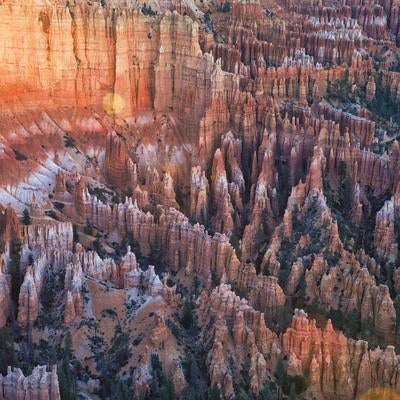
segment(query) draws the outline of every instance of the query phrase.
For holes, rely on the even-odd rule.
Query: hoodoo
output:
[[[4,0],[0,2],[0,399],[237,400],[293,399],[314,400],[400,399],[400,19],[398,1],[230,0],[150,0]]]

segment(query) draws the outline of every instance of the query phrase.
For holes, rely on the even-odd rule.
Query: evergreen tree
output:
[[[151,391],[149,399],[162,400],[176,400],[175,388],[172,380],[167,377],[164,373],[162,369],[162,365],[158,354],[154,353],[151,356],[152,376]]]
[[[287,377],[286,368],[284,361],[282,357],[281,356],[278,360],[276,368],[275,375],[277,382],[277,392],[278,390],[277,397],[280,398],[281,396],[281,390],[285,383]]]
[[[77,225],[75,224],[73,224],[73,242],[75,243],[79,242],[79,235],[77,229]]]
[[[111,399],[114,400],[132,400],[133,398],[132,392],[126,379],[119,379],[112,391]]]
[[[11,276],[11,292],[13,303],[14,303],[15,311],[18,304],[19,295],[20,289],[23,279],[20,269],[20,263],[22,246],[19,238],[16,237],[12,239],[10,246],[10,258],[11,260],[9,264],[9,273]]]
[[[361,339],[368,341],[370,345],[374,345],[375,331],[375,327],[372,318],[368,318],[365,320],[361,321]]]
[[[259,398],[259,400],[273,400],[273,394],[271,390],[268,385],[265,385],[263,389],[260,393]]]
[[[184,327],[184,328],[189,329],[193,326],[194,322],[193,310],[193,306],[190,300],[185,299],[183,306],[181,322]]]
[[[150,244],[150,248],[149,263],[154,264],[158,268],[161,264],[162,266],[163,258],[163,252],[162,248],[161,243],[160,241],[156,241]]]
[[[60,392],[61,400],[75,400],[77,396],[76,378],[75,373],[75,369],[73,361],[72,344],[72,338],[70,332],[67,332],[64,343],[63,357],[58,367],[58,375]]]
[[[188,381],[191,386],[197,386],[199,382],[200,371],[199,368],[198,364],[193,354],[191,353],[190,352],[185,361],[184,365],[185,369],[186,377]]]
[[[104,342],[104,339],[96,334],[92,337],[95,355],[96,367],[99,373],[99,378],[101,383],[100,394],[101,398],[106,398],[110,396],[114,389],[114,385],[118,382],[120,370],[127,364],[132,353],[131,348],[129,344],[130,340],[130,331],[123,332],[119,323],[115,328],[114,334],[109,344]]]
[[[29,211],[26,207],[23,211],[23,215],[22,222],[24,225],[31,225],[32,222],[31,219],[29,212]]]
[[[235,399],[236,400],[250,400],[250,398],[248,394],[242,389],[237,393],[236,392]]]
[[[219,400],[221,399],[221,395],[219,387],[215,384],[214,384],[209,391],[208,398],[208,400]]]
[[[352,199],[352,181],[347,171],[347,165],[344,161],[340,161],[338,168],[339,182],[339,204],[343,213],[346,217],[350,215],[351,211]]]
[[[175,392],[175,388],[173,383],[172,380],[164,376],[164,378],[161,384],[158,399],[161,400],[174,400],[176,397]]]
[[[89,218],[87,218],[85,227],[83,228],[83,232],[88,235],[92,235],[93,233],[93,225]]]
[[[17,366],[17,359],[14,347],[14,339],[11,331],[8,327],[0,328],[0,374],[7,374],[7,366]]]

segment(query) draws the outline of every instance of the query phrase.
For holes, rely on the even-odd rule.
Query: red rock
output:
[[[4,248],[5,244],[9,242],[13,239],[21,239],[22,235],[22,227],[20,222],[16,214],[14,209],[10,206],[4,208],[0,203],[0,244],[1,248]]]
[[[199,315],[203,323],[214,320],[211,332],[202,332],[207,340],[211,339],[212,347],[207,360],[208,370],[212,384],[218,384],[226,398],[230,398],[233,394],[232,387],[234,376],[239,372],[234,370],[234,365],[238,368],[245,359],[250,355],[251,389],[253,393],[258,393],[262,388],[264,383],[275,367],[280,350],[277,346],[277,336],[266,327],[263,315],[250,307],[245,299],[241,299],[233,293],[228,285],[219,285],[208,297],[203,290],[200,300]],[[236,361],[233,365],[226,358],[228,351],[235,357]],[[227,324],[227,320],[233,320],[233,325]],[[266,359],[269,353],[268,362]]]
[[[292,364],[298,365],[298,359],[301,363],[304,373],[307,369],[311,382],[308,392],[316,396],[340,396],[345,399],[352,399],[358,394],[362,393],[371,386],[385,385],[386,377],[375,375],[379,364],[384,365],[392,372],[396,369],[398,362],[392,346],[388,346],[385,350],[377,349],[369,351],[367,342],[350,340],[341,333],[334,330],[329,320],[324,329],[317,328],[314,320],[307,319],[307,314],[300,310],[296,310],[291,327],[282,335],[282,346],[285,353],[290,355]],[[299,368],[297,365],[293,372],[298,372]],[[370,380],[372,376],[377,377],[375,381]],[[397,385],[392,380],[391,385]]]

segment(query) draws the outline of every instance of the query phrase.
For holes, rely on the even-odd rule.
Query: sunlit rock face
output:
[[[0,399],[31,399],[58,400],[62,398],[116,398],[126,393],[149,399],[173,392],[180,398],[247,398],[357,399],[384,390],[394,395],[399,388],[400,276],[399,260],[400,214],[400,148],[398,143],[400,100],[399,5],[395,2],[333,2],[254,0],[133,2],[129,0],[82,1],[6,0],[0,6],[0,355]]]
[[[207,106],[211,101],[214,63],[212,57],[201,52],[199,42],[199,27],[197,23],[174,12],[168,12],[156,18],[147,18],[137,10],[120,6],[116,8],[103,7],[97,3],[59,4],[31,2],[22,4],[1,4],[0,30],[4,33],[0,43],[2,58],[0,69],[2,73],[1,84],[4,138],[1,157],[2,167],[6,173],[1,175],[3,182],[9,184],[26,177],[30,171],[38,168],[37,163],[46,163],[49,153],[60,152],[65,134],[87,136],[83,141],[96,148],[89,150],[100,159],[98,146],[104,147],[104,134],[113,127],[120,134],[124,132],[124,125],[115,126],[115,117],[129,125],[135,121],[141,129],[145,123],[151,131],[159,129],[157,114],[166,113],[171,114],[170,123],[174,139],[167,138],[168,144],[196,142],[199,124]],[[14,171],[6,171],[7,164],[15,155],[13,150],[17,150],[26,163],[17,163]],[[112,161],[108,160],[106,150],[106,169],[120,160],[117,155],[111,154]],[[114,182],[108,173],[112,184],[122,183],[120,179]],[[144,117],[137,122],[136,116],[142,113]],[[39,145],[42,141],[47,143],[46,149]],[[116,166],[121,174],[128,172]],[[13,26],[10,30],[10,20]]]
[[[147,37],[150,27],[138,14],[127,10],[115,10],[103,8],[96,4],[91,6],[84,3],[75,5],[57,4],[46,4],[46,2],[26,2],[20,5],[16,2],[11,6],[3,4],[1,8],[2,52],[2,84],[7,85],[3,99],[17,100],[20,94],[25,94],[27,103],[19,111],[36,108],[39,102],[42,107],[78,107],[83,108],[90,105],[104,106],[109,112],[125,110],[125,116],[139,109],[150,109],[153,101],[149,93],[152,89],[149,78],[151,62],[159,43],[157,36],[152,40]],[[131,87],[134,92],[127,91],[122,87]],[[107,94],[116,95],[112,99]],[[127,84],[132,78],[132,85]],[[141,51],[137,47],[140,42]],[[30,40],[20,40],[25,37]]]

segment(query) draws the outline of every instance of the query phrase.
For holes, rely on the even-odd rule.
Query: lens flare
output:
[[[358,398],[358,400],[400,400],[400,393],[392,389],[388,388],[375,388],[369,390]]]
[[[120,96],[114,93],[110,93],[106,95],[105,95],[103,99],[103,107],[106,113],[110,115],[116,115],[122,112],[125,106],[125,102],[123,98]]]

